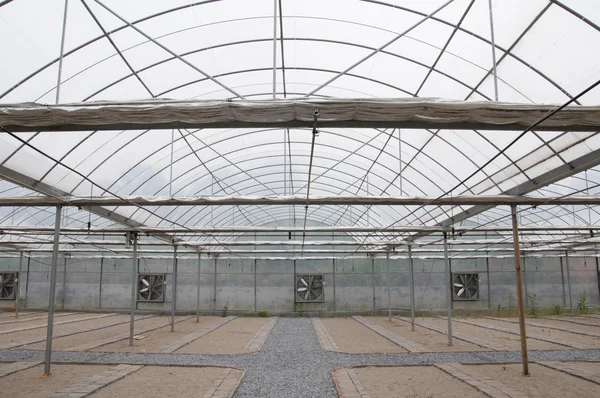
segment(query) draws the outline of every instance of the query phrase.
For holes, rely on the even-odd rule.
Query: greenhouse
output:
[[[0,0],[0,199],[0,390],[28,396],[111,396],[153,389],[149,396],[374,396],[475,396],[550,396],[567,384],[558,396],[600,396],[600,251],[600,0],[324,0],[143,0]],[[28,373],[46,376],[22,391]],[[426,380],[440,380],[442,391]]]

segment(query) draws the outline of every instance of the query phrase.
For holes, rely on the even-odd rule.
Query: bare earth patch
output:
[[[63,350],[78,346],[87,343],[108,338],[129,332],[129,322],[97,330],[54,339],[52,345],[53,350]],[[139,328],[139,329],[151,326],[165,321],[165,319],[160,317],[154,317],[140,320],[136,320],[134,324],[136,329]],[[45,348],[45,342],[42,342],[22,347],[26,349],[39,349],[41,350]],[[121,315],[112,318],[114,322],[125,321],[129,321],[129,315]]]
[[[548,337],[560,340],[560,341],[577,343],[586,345],[592,348],[600,348],[600,338],[596,337],[587,336],[546,328],[527,325],[526,330],[529,333],[542,337]],[[472,318],[468,321],[483,325],[490,325],[510,329],[515,332],[519,332],[519,328],[518,324],[494,320]],[[535,322],[532,318],[530,321]],[[527,342],[531,341],[529,338]]]
[[[459,380],[432,366],[393,366],[391,367],[375,367],[355,368],[360,380],[370,397],[391,398],[403,397],[418,398],[477,398],[486,396],[471,386]]]
[[[96,348],[90,351],[113,352],[137,352],[141,353],[148,352],[159,352],[159,348],[164,345],[179,339],[187,334],[195,331],[201,328],[204,323],[196,323],[194,318],[181,322],[175,324],[175,331],[171,332],[171,326],[169,325],[163,327],[146,333],[139,333],[146,338],[134,340],[134,346],[129,346],[129,339],[122,340],[117,342]],[[154,324],[157,324],[170,321],[170,317],[169,316],[158,317]],[[188,317],[175,316],[175,322]],[[142,330],[141,326],[138,330]],[[127,331],[129,330],[127,324]]]
[[[462,351],[485,351],[486,349],[470,343],[455,339],[453,341],[453,346],[448,346],[448,341],[446,336],[440,333],[421,328],[415,327],[415,332],[411,331],[410,324],[393,318],[390,323],[386,317],[368,317],[372,322],[389,330],[397,334],[402,337],[420,344],[432,351],[437,352]]]
[[[341,352],[356,353],[407,353],[405,349],[393,343],[351,318],[321,318],[322,322],[332,337]],[[367,319],[371,320],[371,316]]]
[[[196,340],[174,352],[179,353],[208,354],[239,354],[244,353],[245,347],[250,340],[264,325],[268,320],[268,318],[261,318],[239,317]]]
[[[516,351],[521,349],[520,339],[518,335],[514,335],[506,333],[481,328],[470,325],[453,322],[452,326],[454,331],[483,340],[494,343],[500,343],[506,345],[511,350],[515,350]],[[567,347],[562,346],[537,340],[527,339],[528,350],[565,350]],[[430,325],[446,329],[447,325],[447,321],[443,319],[433,318],[417,318],[417,323],[422,323],[426,325]]]
[[[25,397],[29,398],[46,397],[50,396],[54,393],[91,376],[102,372],[112,367],[105,365],[59,365],[53,364],[51,368],[51,376],[45,378],[41,378],[45,367],[42,365],[28,369],[0,378],[0,396],[7,397]]]
[[[6,331],[14,329],[38,326],[39,327],[47,327],[47,315],[40,319],[44,314],[35,314],[38,316],[26,316],[24,317],[20,316],[18,320],[16,319],[2,319],[1,322],[16,321],[18,322],[10,323],[0,324],[0,331]],[[69,314],[67,315],[55,317],[55,322],[69,321],[88,317],[94,315],[90,314]]]
[[[225,368],[209,367],[169,367],[147,366],[131,374],[91,395],[97,398],[108,397],[136,397],[153,398],[176,397],[180,398],[193,397],[202,397],[216,379],[220,377]],[[243,373],[239,370],[232,370],[239,377]]]
[[[520,391],[533,398],[595,397],[600,397],[600,385],[578,378],[556,370],[551,369],[535,364],[530,364],[529,368],[531,375],[527,377],[522,376],[522,365],[518,364],[510,364],[506,365],[470,365],[468,366],[474,373],[492,378],[512,388]]]

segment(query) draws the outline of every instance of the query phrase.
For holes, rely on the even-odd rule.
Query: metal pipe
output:
[[[388,309],[388,319],[391,323],[391,285],[390,276],[389,257],[389,253],[387,253],[386,256],[386,264],[387,284],[387,289]]]
[[[276,97],[276,59],[277,59],[276,55],[277,45],[277,22],[278,24],[277,16],[278,4],[278,0],[274,0],[274,15],[273,38],[273,87],[272,98],[275,99]]]
[[[372,257],[371,256],[372,273],[371,271],[372,279],[372,291],[373,307],[373,311],[377,310],[376,309],[376,292],[375,281],[376,283],[375,276],[375,269],[374,258]]]
[[[28,292],[29,280],[30,271],[31,259],[30,255],[28,256],[27,267],[26,279],[25,288],[25,294],[24,298],[26,303],[27,303]]]
[[[20,289],[21,281],[21,277],[23,258],[23,252],[20,252],[19,265],[19,266],[16,283],[17,290],[16,288],[15,307],[15,318],[19,319],[18,318],[19,314],[20,300],[20,295],[21,287]]]
[[[60,55],[58,68],[58,72],[56,94],[56,99],[55,101],[57,105],[60,101],[60,92],[62,76],[62,68],[64,56],[64,48],[66,35],[66,31],[68,8],[68,0],[65,0],[62,31],[61,40]]]
[[[257,261],[258,260],[254,259],[254,302],[254,311],[257,312]]]
[[[566,293],[565,289],[564,272],[563,261],[562,257],[559,257],[561,273],[561,281],[563,300],[563,306],[566,307]]]
[[[49,298],[48,315],[46,339],[45,362],[44,375],[49,376],[50,374],[52,347],[53,330],[54,308],[56,285],[59,239],[60,231],[61,213],[62,207],[60,206],[56,206],[55,222],[55,230],[53,252],[52,257],[51,270],[50,287]]]
[[[200,294],[201,274],[201,253],[199,253],[198,256],[198,262],[197,283],[197,287],[196,308],[196,320],[197,324],[199,322],[200,304]]]
[[[521,276],[520,256],[519,239],[519,233],[518,229],[516,205],[512,204],[511,207],[511,214],[513,229],[514,255],[516,276],[519,316],[519,320],[521,344],[523,371],[523,375],[529,376],[528,363],[527,343],[526,336],[526,329],[524,313],[523,296],[523,290]]]
[[[409,269],[410,291],[410,297],[411,319],[411,330],[414,331],[415,329],[415,315],[414,284],[414,267],[412,255],[411,246],[408,247],[409,259]]]
[[[334,259],[332,260],[333,280],[333,311],[336,312],[336,260]]]
[[[177,245],[173,245],[173,270],[172,274],[173,276],[172,289],[171,318],[171,332],[174,332],[175,318],[176,305],[177,289],[177,266],[178,268],[177,259]]]
[[[61,308],[64,309],[65,307],[66,286],[66,282],[67,264],[67,257],[64,258],[63,278],[63,282],[61,298]]]
[[[215,258],[214,260],[214,264],[213,283],[213,310],[215,314],[217,309],[216,305],[217,295],[217,258]]]
[[[565,263],[567,274],[568,295],[569,300],[570,314],[572,318],[574,315],[574,310],[572,300],[572,293],[570,275],[570,268],[568,252],[569,251],[565,251]]]
[[[443,237],[444,251],[445,273],[446,287],[447,309],[447,327],[448,345],[451,346],[453,345],[452,340],[452,289],[452,281],[450,273],[450,267],[448,253],[447,233],[445,231]]]
[[[525,297],[524,295],[525,305],[527,308],[529,305],[528,285],[527,284],[527,262],[524,256],[523,258],[522,256],[522,264],[523,262],[522,273],[523,279],[524,291]],[[525,253],[524,249],[522,253],[523,257]]]
[[[134,319],[136,306],[137,304],[136,297],[138,285],[138,278],[137,245],[137,233],[132,233],[127,239],[131,238],[133,245],[132,268],[131,300],[130,321],[130,327],[129,346],[133,346],[134,328]]]
[[[488,301],[488,309],[491,309],[491,281],[490,277],[489,258],[487,257],[485,258],[486,266],[487,281]]]
[[[103,256],[100,260],[100,267],[99,286],[99,291],[98,308],[101,309],[102,307],[102,292],[103,276],[103,272],[104,258]]]
[[[496,55],[496,50],[494,28],[494,22],[493,13],[492,0],[488,0],[489,7],[489,11],[490,23],[492,52],[493,70],[494,92],[495,96],[494,97],[496,102],[499,100],[498,89],[497,68]]]

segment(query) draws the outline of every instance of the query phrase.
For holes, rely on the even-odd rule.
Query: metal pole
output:
[[[278,0],[274,0],[274,13],[273,36],[273,89],[272,96],[274,100],[276,97],[276,62],[277,56],[276,58],[277,42],[277,18]]]
[[[216,315],[216,304],[217,284],[217,260],[215,257],[214,261],[214,265],[213,282],[213,310]]]
[[[99,293],[98,308],[101,309],[102,307],[102,291],[103,273],[103,269],[104,257],[102,257],[100,263],[100,270],[99,289]]]
[[[493,13],[492,0],[488,0],[489,5],[490,25],[491,33],[492,55],[493,67],[494,89],[495,97],[495,101],[498,101],[498,91],[497,72],[496,68],[495,37],[494,32]]]
[[[451,310],[452,302],[452,291],[451,287],[452,283],[450,272],[450,267],[448,253],[447,233],[445,231],[443,234],[444,250],[445,272],[446,285],[447,307],[447,319],[448,325],[447,327],[448,345],[451,346],[453,345],[452,340],[452,308]]]
[[[565,263],[567,274],[568,294],[569,301],[570,313],[573,318],[574,315],[574,311],[572,301],[572,293],[570,277],[570,267],[569,262],[568,251],[565,251]]]
[[[560,260],[561,278],[562,285],[563,301],[563,306],[566,306],[566,293],[565,288],[564,273],[563,260],[561,256],[559,259]]]
[[[67,262],[67,257],[64,258],[63,278],[63,282],[61,298],[61,308],[64,309],[65,307],[65,300],[66,286],[66,282]]]
[[[56,103],[58,104],[60,100],[60,92],[62,76],[62,69],[64,54],[64,48],[66,33],[67,16],[68,10],[68,0],[65,0],[62,31],[61,41],[60,54],[58,70],[57,84],[56,93]]]
[[[521,344],[523,371],[523,375],[527,376],[529,375],[528,364],[527,341],[526,340],[526,328],[524,315],[523,296],[523,290],[521,278],[520,253],[518,229],[516,210],[516,205],[511,205],[511,211],[513,230],[514,249],[517,290],[519,314],[519,320]]]
[[[412,255],[412,245],[408,245],[409,265],[410,292],[410,297],[411,319],[411,330],[414,331],[415,329],[415,308],[414,301],[415,303],[414,296],[414,267]]]
[[[296,281],[297,275],[296,277],[297,272],[296,265],[296,260],[293,260],[293,265],[294,277],[293,282],[294,280],[294,284],[292,288],[292,291],[294,295],[293,304],[293,310],[295,313],[296,309],[295,303],[296,287]]]
[[[48,314],[46,342],[45,361],[44,375],[50,375],[50,371],[52,346],[54,311],[54,306],[56,287],[57,266],[60,229],[61,214],[62,206],[56,206],[55,225],[51,270],[49,301]]]
[[[177,286],[177,245],[174,245],[173,268],[172,277],[173,275],[172,292],[171,319],[171,332],[174,332],[174,324],[175,324],[174,320],[176,308]]]
[[[485,258],[486,266],[487,280],[488,300],[488,309],[491,309],[491,284],[490,275],[489,262],[489,258],[487,257]]]
[[[336,264],[335,259],[332,260],[333,278],[333,311],[336,312]]]
[[[387,284],[388,314],[388,319],[391,323],[391,283],[390,279],[389,258],[389,253],[390,252],[386,253],[386,266],[387,280]]]
[[[29,255],[27,263],[27,268],[25,288],[25,297],[24,295],[25,302],[27,302],[28,290],[29,281],[30,269],[31,258]]]
[[[528,285],[527,284],[527,262],[525,257],[523,257],[525,253],[523,252],[522,260],[523,264],[522,270],[523,276],[524,293],[525,295],[524,299],[525,301],[525,306],[528,307],[529,305]]]
[[[254,259],[254,302],[254,311],[257,312],[257,261],[258,260]]]
[[[374,258],[371,258],[372,268],[372,289],[373,307],[373,311],[377,310],[376,309],[376,302],[375,275],[375,269]]]
[[[198,262],[197,283],[197,290],[196,311],[196,320],[197,324],[199,322],[200,304],[200,294],[201,274],[201,255],[199,252],[198,258]]]
[[[17,278],[16,283],[17,287],[16,291],[15,312],[15,318],[17,318],[18,320],[19,312],[20,290],[21,290],[20,285],[22,284],[20,283],[21,277],[23,258],[23,252],[20,252],[19,265],[18,275]]]
[[[134,320],[136,305],[136,298],[138,281],[137,268],[138,267],[137,260],[137,233],[131,233],[131,238],[133,241],[132,271],[131,301],[130,320],[130,327],[129,346],[133,346],[134,328]]]

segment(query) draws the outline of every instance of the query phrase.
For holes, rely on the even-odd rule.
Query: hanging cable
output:
[[[305,208],[304,223],[302,236],[301,257],[303,256],[303,250],[305,242],[306,231],[308,211],[309,206],[310,188],[312,168],[314,153],[315,141],[318,134],[317,125],[317,121],[320,114],[318,109],[314,109],[313,125],[312,136],[311,151],[310,155],[309,164],[308,178],[306,199]]]

